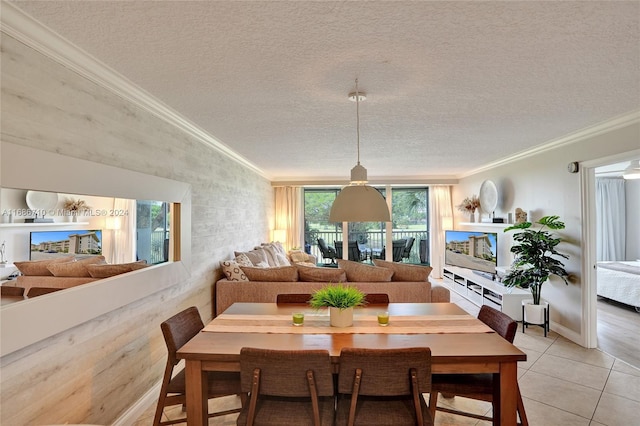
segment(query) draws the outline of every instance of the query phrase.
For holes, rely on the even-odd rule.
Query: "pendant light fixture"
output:
[[[626,179],[640,179],[640,160],[632,160],[629,165],[624,171],[623,174],[623,178]]]
[[[359,112],[359,102],[366,100],[366,94],[358,92],[358,81],[356,78],[356,91],[349,94],[349,99],[356,102],[357,128],[357,164],[351,170],[351,177],[350,184],[341,190],[335,200],[330,211],[329,222],[386,222],[390,221],[389,209],[385,199],[379,191],[372,187],[367,185],[367,170],[360,163],[360,135]]]

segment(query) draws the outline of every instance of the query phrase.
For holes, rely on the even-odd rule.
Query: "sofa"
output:
[[[93,256],[79,259],[72,255],[48,260],[15,262],[15,266],[22,273],[12,282],[16,284],[5,283],[2,285],[12,285],[25,288],[25,294],[32,287],[39,287],[61,289],[69,288],[139,269],[148,266],[145,262],[135,262],[123,264],[108,264],[103,256]]]
[[[245,302],[274,303],[278,294],[288,293],[301,294],[309,294],[326,285],[341,283],[356,287],[365,293],[388,293],[390,302],[441,303],[450,302],[450,293],[447,288],[431,283],[428,278],[432,268],[424,266],[374,260],[374,265],[339,259],[338,268],[320,267],[307,263],[261,267],[254,264],[249,265],[244,258],[236,253],[236,259],[220,262],[225,277],[215,282],[215,316],[219,315],[235,302]]]

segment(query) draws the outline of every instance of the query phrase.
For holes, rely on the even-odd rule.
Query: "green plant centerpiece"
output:
[[[365,304],[365,294],[355,287],[338,284],[333,285],[328,285],[318,290],[313,293],[309,303],[312,308],[319,309],[323,307],[328,307],[330,312],[330,322],[332,326],[339,327],[347,327],[352,325],[353,321],[353,308],[357,306],[361,306]]]
[[[533,305],[540,305],[541,288],[543,284],[550,276],[555,275],[561,278],[568,285],[567,279],[568,275],[562,262],[554,257],[569,259],[567,255],[558,252],[556,248],[562,239],[553,235],[549,230],[560,230],[565,228],[565,224],[559,220],[559,216],[546,216],[534,223],[542,226],[538,229],[531,229],[533,224],[529,222],[520,223],[506,228],[504,232],[512,230],[523,230],[513,235],[514,243],[510,250],[515,256],[510,270],[505,276],[502,282],[506,287],[517,287],[530,290],[533,297]]]

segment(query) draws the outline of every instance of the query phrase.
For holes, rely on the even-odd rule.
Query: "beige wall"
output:
[[[558,247],[571,258],[564,264],[568,272],[573,275],[568,288],[560,279],[554,279],[543,286],[542,297],[551,303],[551,322],[568,337],[579,342],[585,342],[585,319],[582,314],[583,284],[581,269],[583,248],[582,235],[584,225],[581,210],[581,175],[568,173],[567,164],[574,161],[585,162],[636,150],[640,145],[640,124],[636,123],[628,126],[557,148],[463,178],[453,190],[452,201],[455,207],[466,197],[478,193],[482,182],[487,179],[493,181],[498,188],[499,199],[496,217],[507,217],[507,212],[514,212],[517,207],[532,213],[533,221],[547,215],[559,215],[567,226],[561,235],[567,240]],[[499,260],[500,265],[507,265],[513,260],[509,251],[513,232],[503,233],[502,229],[485,227],[480,224],[472,227],[484,231],[498,232]],[[455,225],[461,229],[470,227],[459,224],[469,219],[456,210]]]
[[[267,180],[203,143],[11,38],[2,34],[2,59],[1,136],[4,141],[171,179],[189,184],[192,190],[191,241],[192,258],[190,279],[110,313],[6,356],[0,359],[0,423],[10,425],[64,423],[111,424],[161,378],[166,353],[159,327],[160,322],[187,306],[196,305],[205,320],[212,317],[212,285],[219,276],[218,261],[231,257],[235,249],[247,249],[268,239],[273,213],[273,190]],[[116,182],[119,176],[103,176]]]

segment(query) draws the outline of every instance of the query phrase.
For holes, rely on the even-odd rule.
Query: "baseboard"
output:
[[[159,394],[162,381],[157,381],[159,382],[150,389],[138,400],[132,405],[117,419],[113,422],[112,426],[128,426],[136,423],[136,422],[144,413],[149,407],[157,401]]]
[[[565,338],[583,347],[587,347],[581,335],[555,322],[551,321],[550,324],[550,329]]]

